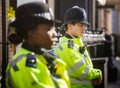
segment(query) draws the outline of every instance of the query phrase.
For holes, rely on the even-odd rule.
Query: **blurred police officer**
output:
[[[18,44],[22,42],[22,45],[20,49],[16,52],[11,60],[8,65],[6,72],[6,87],[9,88],[65,88],[70,88],[69,78],[67,75],[65,68],[65,63],[59,59],[56,59],[56,55],[52,54],[45,49],[51,49],[53,45],[52,37],[53,39],[56,35],[54,29],[52,29],[53,25],[53,20],[49,11],[49,7],[45,3],[39,2],[32,2],[30,3],[24,4],[20,6],[17,8],[15,16],[16,16],[16,20],[10,24],[11,32],[9,35],[9,40],[11,43]]]
[[[83,45],[82,39],[81,39],[86,30],[88,25],[91,25],[87,22],[87,18],[85,10],[82,8],[77,6],[73,6],[73,7],[68,9],[65,13],[64,18],[64,24],[62,26],[62,32],[64,35],[65,36],[61,37],[59,41],[60,41],[54,49],[55,51],[61,59],[67,63],[67,67],[68,73],[69,74],[72,86],[72,88],[93,88],[93,85],[97,85],[101,83],[102,77],[102,75],[101,70],[94,68],[93,69],[93,65],[89,55],[84,44]]]

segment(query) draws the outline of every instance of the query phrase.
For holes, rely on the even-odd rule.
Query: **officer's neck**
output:
[[[35,52],[37,54],[42,54],[43,52],[42,53],[41,49],[34,47],[29,44],[25,42],[22,44],[22,48],[24,48],[32,52]]]
[[[65,35],[65,37],[73,39],[74,38],[78,38],[78,37],[66,32]]]

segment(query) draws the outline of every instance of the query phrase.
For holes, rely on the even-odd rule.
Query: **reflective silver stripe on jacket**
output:
[[[70,75],[70,74],[74,73],[75,70],[79,68],[81,68],[79,67],[85,64],[86,63],[82,60],[80,60],[80,61],[68,70],[68,74]],[[89,67],[87,65],[84,70],[84,74],[83,74],[77,79],[81,80],[85,79],[89,72]]]
[[[79,80],[74,78],[70,78],[71,84],[75,84],[88,85],[92,85],[92,82],[89,80]]]
[[[56,79],[55,77],[51,75],[51,77],[54,83],[56,88],[60,88],[57,81],[57,77]]]
[[[22,58],[27,56],[27,54],[24,54],[17,57],[17,58],[10,61],[10,65],[11,67],[15,66],[17,62],[21,60]]]
[[[68,72],[69,76],[71,74],[77,69],[81,66],[85,64],[86,66],[86,62],[84,60],[80,60],[80,61],[70,68],[69,67]],[[82,80],[85,78],[86,78],[87,74],[88,76],[89,71],[89,67],[87,65],[84,70],[84,74],[83,74],[77,79]],[[69,42],[67,41],[63,41],[59,43],[58,43],[56,47],[54,48],[59,48],[61,45],[62,44],[66,42]],[[78,47],[80,46],[76,46],[75,48],[78,52],[79,53]],[[88,58],[83,58],[86,59]]]
[[[85,64],[86,63],[82,60],[80,60],[80,61],[70,68],[69,67],[68,72],[69,76],[71,74],[77,69],[81,66]]]
[[[8,76],[8,84],[7,82],[8,86],[7,84],[8,88],[13,88],[13,87],[10,74],[10,67],[9,67],[6,73],[6,76]]]
[[[64,50],[62,48],[62,44],[69,41],[66,40],[64,41],[63,41],[59,43],[58,42],[54,49],[57,50],[57,49],[62,50]]]
[[[16,58],[17,59],[13,59],[10,61],[10,65],[6,73],[6,74],[8,77],[8,88],[13,88],[13,85],[11,84],[13,84],[11,80],[10,69],[11,67],[15,66],[17,62],[21,60],[22,58],[26,56],[26,54],[22,55],[21,55]]]
[[[89,72],[90,68],[87,66],[86,65],[84,72],[84,74],[78,78],[81,80],[85,79]]]
[[[21,55],[16,58],[11,60],[9,64],[10,64],[10,65],[7,71],[8,81],[8,88],[13,88],[13,86],[12,83],[13,85],[11,78],[10,72],[10,68],[15,66],[17,62],[21,60],[22,59],[24,59],[22,58],[27,56],[27,54],[22,54],[24,55]],[[57,82],[57,79],[51,75],[51,77],[53,81],[56,88],[60,88]]]

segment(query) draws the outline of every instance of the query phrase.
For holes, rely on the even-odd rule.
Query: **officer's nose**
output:
[[[87,30],[88,27],[85,23],[83,27],[84,27],[84,30]]]
[[[48,34],[52,37],[50,38],[53,38],[57,37],[57,34],[54,27],[49,31],[48,30]]]
[[[55,29],[50,30],[52,31],[51,40],[52,38],[53,44],[54,46],[58,40],[57,35],[57,31],[56,33]]]
[[[85,27],[85,29],[86,31],[88,27]]]

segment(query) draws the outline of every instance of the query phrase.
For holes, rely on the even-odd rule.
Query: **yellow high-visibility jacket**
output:
[[[54,53],[57,53],[60,58],[65,62],[66,62],[67,66],[67,70],[70,77],[71,85],[72,83],[72,88],[93,88],[92,81],[90,80],[97,78],[102,77],[102,73],[101,70],[93,68],[93,65],[87,50],[84,46],[83,42],[82,42],[81,38],[69,38],[65,36],[64,36],[59,39],[59,43],[56,45],[54,49],[53,48]]]
[[[6,70],[6,88],[70,88],[70,83],[69,78],[67,74],[66,68],[66,64],[61,60],[60,59],[56,59],[50,60],[54,64],[49,64],[44,56],[39,54],[34,54],[33,52],[26,50],[28,49],[22,48],[17,51],[17,52],[13,57],[13,58],[9,63]]]

